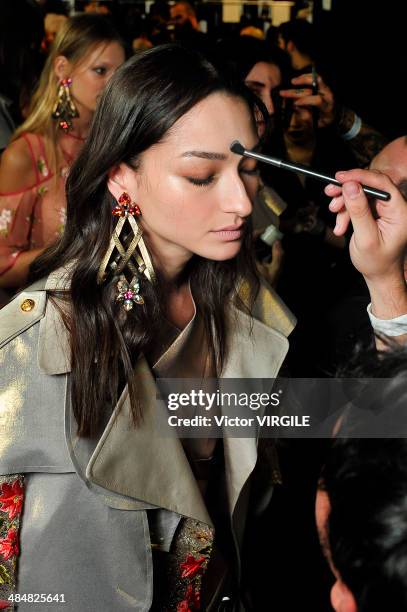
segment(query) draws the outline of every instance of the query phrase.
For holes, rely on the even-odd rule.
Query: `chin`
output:
[[[220,248],[208,250],[205,254],[202,254],[202,256],[209,260],[218,261],[226,261],[234,258],[237,256],[241,249],[242,244],[241,241],[235,241],[224,245]]]

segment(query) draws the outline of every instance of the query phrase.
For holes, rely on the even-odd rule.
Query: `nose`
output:
[[[264,99],[263,101],[270,116],[274,115],[274,105],[271,93],[271,90],[264,95]]]
[[[242,218],[248,217],[251,213],[253,208],[251,198],[237,170],[231,176],[221,197],[221,207],[224,212],[233,213]],[[253,198],[255,194],[251,194]]]

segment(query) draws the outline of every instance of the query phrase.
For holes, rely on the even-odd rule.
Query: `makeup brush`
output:
[[[239,141],[233,141],[230,147],[230,149],[233,153],[258,160],[258,161],[273,165],[279,168],[302,174],[328,184],[333,184],[338,186],[342,186],[342,183],[330,176],[318,172],[300,164],[289,163],[279,159],[250,151],[245,149]],[[360,185],[366,195],[382,200],[387,201],[390,199],[390,193],[364,185]]]

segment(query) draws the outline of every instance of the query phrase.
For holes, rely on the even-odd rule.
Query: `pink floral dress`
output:
[[[67,163],[59,169],[56,178],[50,168],[47,158],[43,138],[40,134],[31,134],[22,135],[28,146],[31,156],[36,179],[34,184],[16,192],[0,193],[0,276],[12,268],[22,252],[45,247],[54,242],[63,232],[66,216],[65,182],[69,164],[75,158],[82,143],[77,138],[75,143],[72,138],[67,135],[62,136],[61,148]],[[63,147],[67,149],[69,144],[69,153]]]

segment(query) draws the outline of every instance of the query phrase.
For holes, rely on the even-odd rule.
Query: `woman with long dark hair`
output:
[[[210,380],[214,390],[221,378],[274,378],[288,349],[287,337],[295,320],[276,296],[259,285],[252,258],[250,213],[258,182],[256,164],[229,151],[235,138],[251,149],[258,141],[250,93],[231,83],[197,53],[170,44],[138,55],[118,70],[102,95],[89,136],[67,179],[67,225],[61,240],[38,259],[31,268],[32,285],[1,312],[6,323],[4,358],[6,418],[0,464],[2,509],[9,509],[2,534],[10,588],[20,593],[53,593],[62,596],[54,600],[53,610],[171,610],[216,609],[223,598],[239,602],[239,557],[248,506],[250,483],[258,456],[255,438],[218,440],[209,434],[181,440],[168,425],[161,436],[155,419],[168,415],[157,396],[162,378]],[[259,491],[268,498],[273,486],[272,463]],[[17,562],[19,533],[22,550]]]

